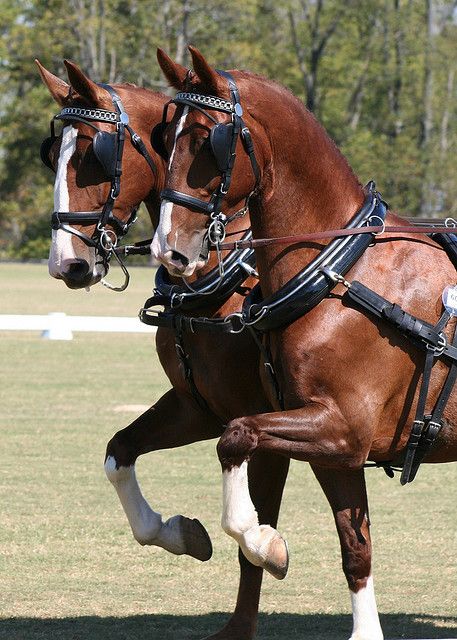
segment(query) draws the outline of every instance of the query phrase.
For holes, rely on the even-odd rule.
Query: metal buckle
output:
[[[447,346],[447,339],[444,333],[440,332],[439,336],[439,341],[438,346],[435,346],[431,344],[426,344],[426,349],[433,352],[435,356],[436,357],[437,357],[441,356],[444,352]]]
[[[229,334],[238,334],[243,332],[245,328],[245,325],[242,314],[238,312],[233,312],[235,313],[230,314],[224,318],[223,323],[227,324],[232,322],[232,318],[237,318],[240,323],[240,329],[236,330],[232,328],[232,329]]]

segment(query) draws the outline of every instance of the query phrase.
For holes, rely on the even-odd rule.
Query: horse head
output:
[[[189,47],[192,56],[194,71],[189,72],[169,58],[162,49],[158,49],[158,61],[168,81],[178,92],[173,101],[177,108],[168,125],[164,117],[160,143],[168,163],[166,184],[162,194],[160,221],[152,245],[153,254],[173,275],[190,276],[207,262],[209,243],[218,244],[224,235],[227,222],[238,218],[238,212],[246,212],[250,195],[259,187],[261,170],[248,129],[242,117],[243,112],[235,79],[239,73],[219,72],[212,68],[197,49]]]
[[[36,60],[42,80],[62,110],[51,122],[51,135],[42,142],[41,157],[46,166],[55,171],[53,227],[49,261],[50,276],[63,280],[68,287],[76,289],[90,286],[101,280],[109,270],[109,262],[117,242],[127,231],[141,202],[145,202],[155,224],[158,211],[158,193],[163,185],[165,167],[162,158],[151,147],[151,132],[160,119],[166,96],[127,84],[109,86],[95,83],[75,63],[65,60],[69,83],[52,74]],[[56,123],[63,125],[59,134],[55,131]]]

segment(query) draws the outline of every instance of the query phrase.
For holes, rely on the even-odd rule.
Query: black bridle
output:
[[[157,172],[156,165],[139,135],[135,133],[129,124],[129,118],[117,93],[109,84],[98,84],[109,92],[116,111],[111,111],[95,108],[87,108],[76,106],[63,108],[50,122],[51,136],[41,144],[41,157],[46,166],[54,170],[48,155],[52,145],[57,138],[54,127],[55,120],[83,123],[96,131],[93,141],[94,153],[111,182],[108,198],[100,211],[74,211],[70,212],[56,211],[52,212],[52,229],[65,231],[79,238],[89,247],[94,248],[101,257],[106,271],[112,254],[114,254],[124,273],[125,281],[121,287],[114,287],[105,282],[103,283],[113,290],[122,291],[128,286],[129,276],[125,266],[115,249],[119,239],[126,235],[131,225],[135,222],[138,206],[134,207],[127,221],[123,221],[113,214],[115,202],[120,192],[120,184],[122,172],[122,161],[126,129],[129,133],[133,146],[146,160],[153,173]],[[115,125],[116,131],[112,133],[100,130],[93,122],[101,122]],[[87,226],[96,225],[91,237],[70,225]]]
[[[185,105],[199,111],[214,123],[210,133],[210,145],[221,176],[219,184],[210,197],[209,201],[205,201],[190,195],[166,187],[160,194],[161,199],[187,208],[193,211],[209,216],[210,221],[205,241],[217,245],[222,242],[225,237],[225,227],[230,221],[246,212],[250,198],[256,191],[260,182],[260,170],[255,155],[251,136],[248,128],[242,119],[243,111],[237,86],[232,76],[229,72],[218,70],[218,74],[226,78],[229,86],[231,100],[226,100],[219,97],[187,92],[179,92],[165,107],[161,126],[163,131],[166,125],[167,108],[170,103]],[[248,195],[243,209],[229,217],[222,213],[222,202],[229,189],[236,156],[236,147],[239,136],[250,160],[255,182],[253,189]],[[232,120],[228,123],[220,123],[209,113],[208,109],[230,114]]]

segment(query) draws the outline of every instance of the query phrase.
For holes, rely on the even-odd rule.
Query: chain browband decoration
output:
[[[186,102],[201,104],[208,108],[229,113],[235,113],[235,106],[232,102],[216,96],[205,95],[187,92],[178,92],[172,102],[178,103],[183,102],[188,103]],[[242,113],[238,114],[242,116]]]

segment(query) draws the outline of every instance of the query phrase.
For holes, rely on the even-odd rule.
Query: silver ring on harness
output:
[[[212,245],[216,245],[220,244],[225,240],[226,234],[226,230],[225,226],[226,216],[220,213],[216,215],[212,214],[212,220],[208,228],[208,238]]]
[[[447,228],[456,228],[457,226],[457,222],[454,218],[450,217],[449,217],[447,218],[446,218],[444,223]]]
[[[101,234],[99,242],[104,251],[108,252],[112,252],[117,245],[118,239],[116,233],[112,230],[108,229],[108,230],[103,227],[97,227]]]
[[[381,230],[377,232],[373,232],[375,236],[382,235],[385,231],[386,224],[384,219],[379,216],[375,215],[373,215],[368,219],[369,226],[382,226]],[[381,224],[381,225],[372,224],[374,220],[379,220]]]

